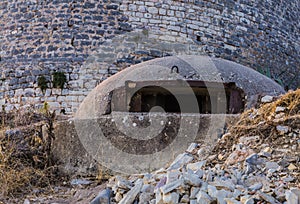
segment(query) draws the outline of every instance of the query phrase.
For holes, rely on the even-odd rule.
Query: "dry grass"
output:
[[[219,141],[218,145],[215,147],[214,152],[218,152],[227,149],[231,149],[232,145],[236,143],[240,137],[260,136],[260,143],[264,143],[270,145],[270,147],[274,146],[283,145],[284,143],[281,133],[276,130],[276,125],[287,126],[292,130],[300,129],[300,89],[289,92],[273,102],[262,105],[259,109],[251,109],[244,112],[241,116],[237,123],[232,126],[229,130],[231,134],[230,137],[227,137]],[[284,111],[276,113],[276,107],[283,107],[286,109]],[[259,143],[256,144],[259,146]]]
[[[57,181],[56,168],[51,161],[49,154],[49,139],[43,137],[41,130],[41,125],[49,125],[49,120],[53,120],[48,117],[53,115],[47,110],[41,112],[30,107],[29,109],[16,111],[9,113],[2,112],[0,119],[1,123],[0,132],[0,183],[1,189],[0,194],[0,198],[13,197],[21,195],[28,192],[34,188],[49,186],[53,182]]]

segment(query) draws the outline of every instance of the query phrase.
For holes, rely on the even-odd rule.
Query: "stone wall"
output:
[[[298,80],[293,87],[299,86],[300,55],[300,4],[298,0],[287,1],[276,0],[266,1],[258,1],[252,0],[248,1],[240,0],[236,1],[228,0],[224,1],[216,0],[186,0],[172,1],[168,0],[158,1],[139,1],[127,0],[120,6],[120,10],[129,17],[129,22],[135,27],[145,27],[152,30],[157,33],[157,38],[161,40],[166,40],[174,42],[181,42],[186,40],[186,38],[192,39],[200,47],[202,52],[210,55],[227,59],[255,68],[270,69],[274,78],[279,77],[288,83],[294,76]]]
[[[283,80],[286,84],[293,88],[299,87],[300,55],[300,27],[299,23],[300,7],[298,0],[292,0],[287,3],[279,0],[267,1],[224,1],[212,0],[198,1],[194,0],[176,1],[167,0],[161,1],[135,1],[131,0],[119,1],[71,0],[47,1],[3,0],[0,5],[0,105],[5,105],[7,110],[32,103],[40,107],[46,100],[53,109],[65,109],[68,114],[74,112],[87,94],[99,83],[106,78],[130,65],[160,57],[177,54],[206,54],[231,60],[258,69],[270,69],[273,77]],[[64,72],[67,78],[67,82],[62,90],[53,88],[51,82],[51,74],[56,71]],[[49,81],[47,90],[43,93],[37,85],[37,78],[44,75]]]

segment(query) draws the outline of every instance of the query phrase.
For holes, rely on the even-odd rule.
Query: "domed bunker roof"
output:
[[[276,95],[284,93],[283,89],[270,79],[247,67],[225,60],[201,56],[176,56],[156,59],[129,67],[104,81],[100,84],[88,95],[79,108],[74,121],[77,134],[83,146],[91,156],[103,165],[115,171],[131,174],[158,169],[174,159],[177,154],[185,151],[192,142],[204,142],[209,143],[208,147],[213,147],[217,137],[224,129],[229,118],[243,110],[247,98],[257,94],[264,95]]]
[[[223,89],[227,92],[233,90],[238,90],[241,96],[239,100],[243,100],[243,104],[254,95],[271,95],[275,96],[285,92],[281,86],[269,78],[248,67],[226,60],[218,58],[214,58],[206,56],[192,56],[173,56],[155,59],[132,66],[123,70],[104,81],[95,88],[86,98],[81,105],[76,115],[78,118],[86,118],[95,117],[109,113],[112,111],[119,111],[142,112],[143,108],[129,108],[130,100],[124,96],[128,97],[128,89],[132,85],[131,98],[136,93],[143,88],[147,87],[154,95],[161,91],[168,92],[164,89],[160,89],[154,90],[154,87],[175,86],[204,87],[208,88],[208,94],[212,95],[213,88]],[[120,107],[121,99],[128,103],[124,107]],[[184,85],[178,81],[187,81]],[[116,98],[112,95],[114,90]],[[146,90],[144,90],[139,94],[143,94]],[[113,100],[116,104],[112,103]],[[240,110],[235,111],[239,112]]]

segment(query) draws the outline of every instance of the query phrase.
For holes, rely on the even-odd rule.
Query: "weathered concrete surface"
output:
[[[114,121],[112,115],[105,115],[98,118],[97,123],[101,129],[105,137],[116,147],[127,153],[144,155],[154,153],[163,149],[170,145],[178,135],[181,123],[180,119],[180,115],[171,113],[167,114],[167,120],[161,125],[161,121],[165,119],[162,113],[158,113],[151,116],[152,121],[156,120],[162,128],[161,132],[155,137],[148,140],[140,141],[135,138],[129,140],[123,131],[118,124],[118,121]],[[56,125],[55,139],[53,145],[53,153],[56,159],[58,159],[60,164],[61,170],[71,175],[97,175],[98,170],[108,170],[103,166],[102,166],[94,159],[92,158],[98,156],[96,155],[89,154],[78,135],[77,129],[73,120],[69,121],[62,121],[57,124]],[[215,144],[215,139],[219,135],[209,135],[213,133],[208,131],[212,123],[222,122],[223,118],[217,115],[213,118],[209,115],[205,114],[201,115],[197,114],[187,114],[183,117],[189,121],[199,122],[199,126],[196,138],[190,138],[190,140],[182,141],[182,144],[195,141],[201,143],[205,142],[211,144]],[[134,130],[143,127],[147,127],[149,124],[149,117],[147,114],[143,114],[143,119],[140,118],[141,114],[135,113],[131,113],[128,118],[126,114],[119,112],[120,113],[115,113],[114,118],[118,117],[121,121],[125,121],[124,128],[129,126]],[[235,122],[237,115],[226,115],[226,125],[229,125]],[[97,145],[97,139],[91,138],[89,146]],[[92,128],[90,120],[81,121],[81,122]],[[186,129],[186,134],[192,134],[194,131]],[[223,129],[215,133],[218,134],[223,134]],[[170,155],[170,162],[176,155]],[[147,139],[146,130],[142,135]],[[113,157],[117,157],[117,155],[112,155]]]
[[[54,156],[54,158],[58,160],[59,165],[61,171],[70,175],[76,176],[77,175],[87,175],[91,174],[96,176],[98,172],[98,165],[96,161],[92,159],[92,158],[83,147],[78,137],[75,128],[74,123],[71,119],[71,121],[61,121],[55,124],[55,139],[53,142],[53,148],[52,152]]]

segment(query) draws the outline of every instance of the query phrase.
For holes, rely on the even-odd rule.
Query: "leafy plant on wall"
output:
[[[48,81],[45,76],[39,76],[37,82],[38,80],[38,87],[42,90],[43,94],[48,87]]]
[[[58,88],[63,89],[64,87],[64,85],[67,81],[67,79],[64,73],[62,72],[54,72],[52,75],[52,80],[53,88]]]

